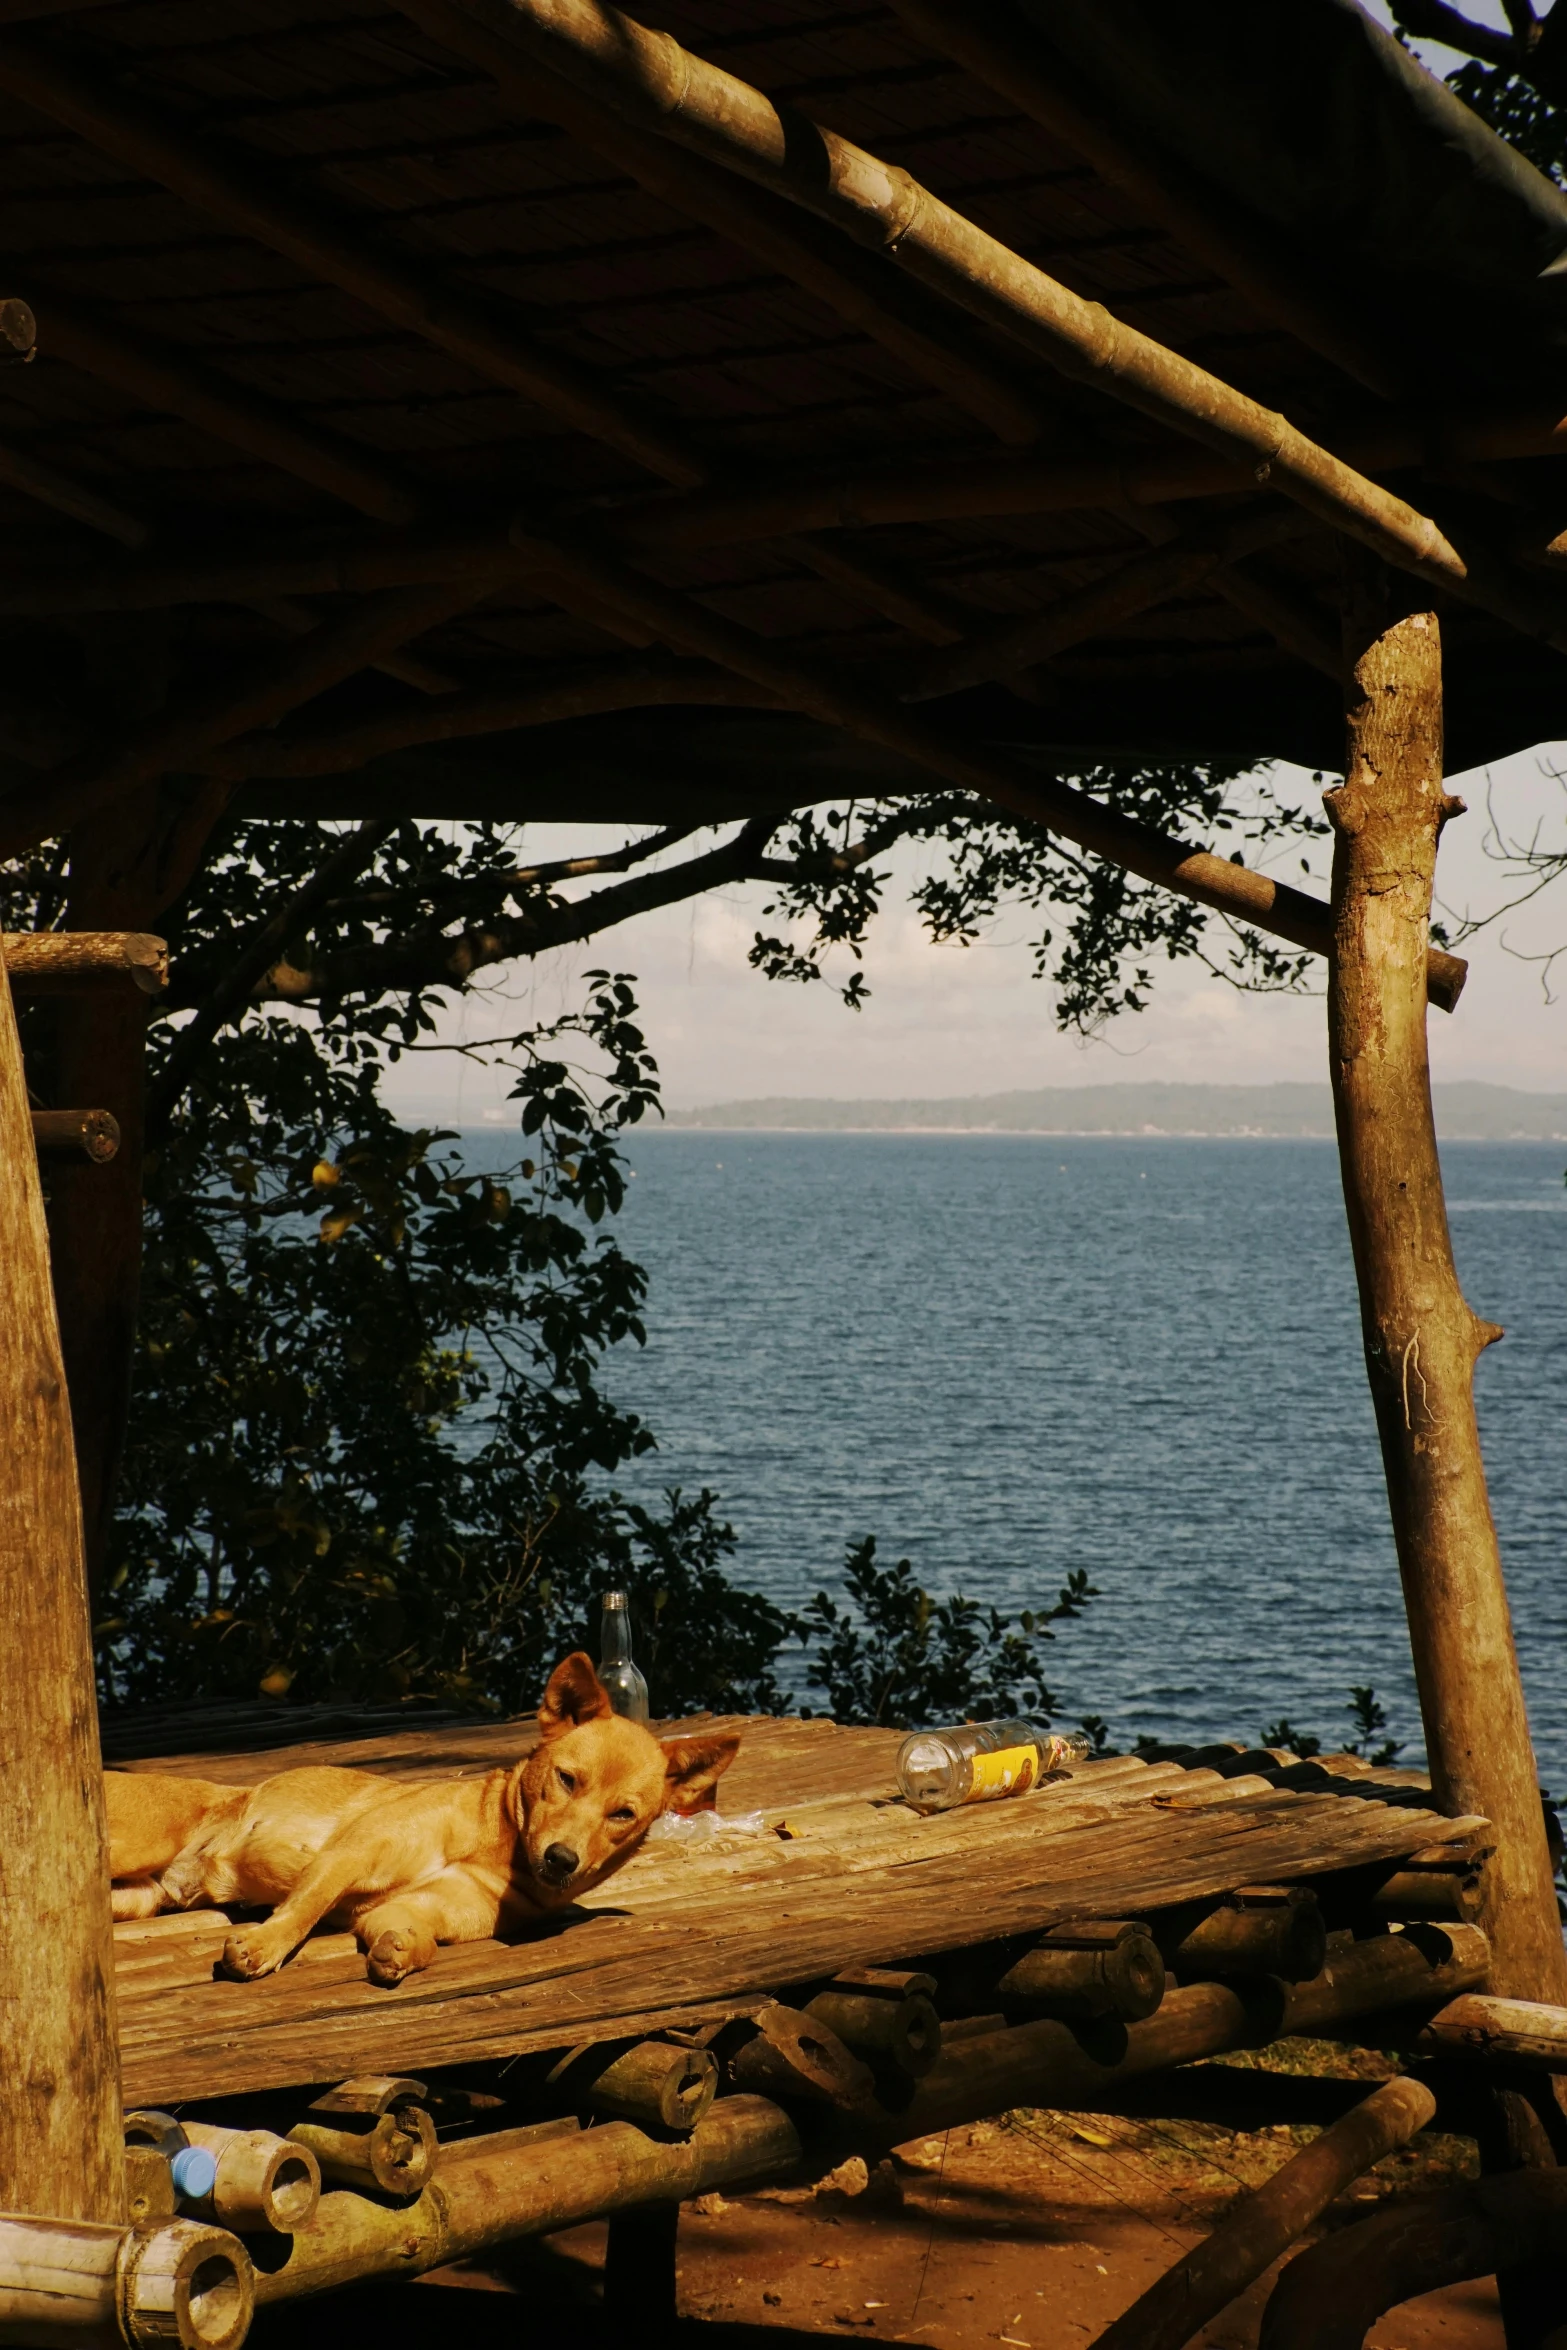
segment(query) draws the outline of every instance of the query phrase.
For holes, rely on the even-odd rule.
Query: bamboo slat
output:
[[[603,1908],[563,1920],[547,1936],[509,1948],[488,1942],[443,1950],[433,1967],[390,1992],[367,1984],[357,1954],[305,1962],[258,1983],[209,1982],[127,1989],[121,2036],[127,2095],[141,2104],[346,2076],[390,2064],[401,2070],[626,2034],[650,2016],[740,2008],[785,1985],[1087,1916],[1135,1915],[1255,1882],[1278,1882],[1419,1850],[1460,1824],[1334,1792],[1243,1794],[1221,1781],[1229,1799],[1176,1811],[1159,1799],[1176,1766],[1134,1774],[1122,1801],[1060,1803],[1061,1790],[932,1820],[862,1800],[860,1834],[840,1831],[841,1805],[787,1805],[806,1814],[806,1834],[703,1855],[651,1849],[606,1889]]]

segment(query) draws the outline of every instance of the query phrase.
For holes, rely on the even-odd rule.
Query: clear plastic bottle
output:
[[[1047,1774],[1083,1762],[1091,1752],[1090,1738],[1081,1733],[1055,1733],[1046,1725],[1020,1716],[911,1733],[898,1750],[896,1769],[900,1795],[922,1814],[1020,1794],[1038,1785]]]
[[[603,1594],[600,1677],[616,1713],[643,1724],[651,1718],[648,1683],[633,1659],[627,1594],[620,1589]]]

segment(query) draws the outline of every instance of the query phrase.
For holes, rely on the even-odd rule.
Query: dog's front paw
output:
[[[388,1987],[397,1985],[410,1973],[429,1961],[420,1948],[419,1937],[407,1929],[389,1928],[377,1933],[366,1952],[367,1975],[373,1982]]]
[[[289,1945],[263,1927],[232,1934],[225,1943],[222,1956],[223,1969],[230,1975],[243,1980],[254,1979],[275,1970],[288,1955]]]

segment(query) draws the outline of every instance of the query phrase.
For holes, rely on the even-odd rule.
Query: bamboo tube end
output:
[[[123,2335],[138,2350],[166,2350],[174,2343],[182,2350],[238,2350],[248,2332],[254,2308],[254,2274],[248,2254],[237,2238],[218,2228],[177,2219],[143,2235],[132,2231],[126,2237],[118,2267],[116,2296]]]

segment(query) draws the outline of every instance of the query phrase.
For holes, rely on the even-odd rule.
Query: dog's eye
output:
[[[575,1775],[563,1769],[557,1769],[557,1777],[562,1788],[569,1794],[574,1793],[577,1785],[577,1780]]]
[[[634,1821],[636,1814],[634,1808],[629,1806],[622,1806],[610,1812],[608,1816],[611,1820],[618,1822],[625,1822]]]

